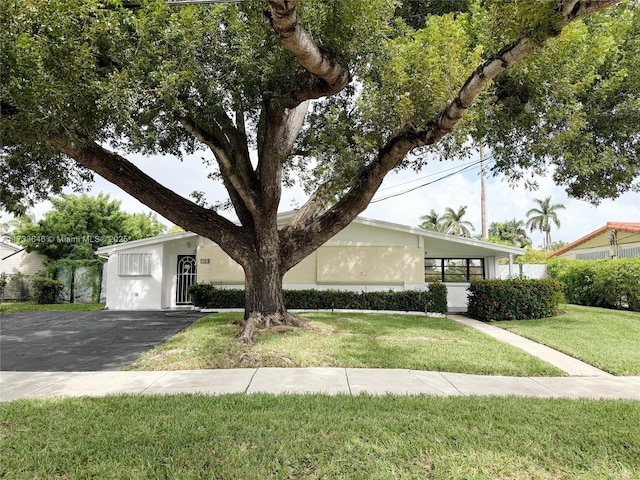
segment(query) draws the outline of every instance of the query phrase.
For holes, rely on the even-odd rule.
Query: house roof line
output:
[[[10,249],[17,250],[19,250],[23,248],[24,247],[19,246],[14,244],[9,241],[5,240],[0,240],[0,245],[2,245]]]
[[[466,237],[451,235],[410,226],[379,220],[362,217],[356,217],[352,222],[359,224],[390,229],[396,231],[418,235],[423,237],[487,249],[507,255],[520,255],[524,254],[524,249],[517,247],[508,246]],[[180,232],[172,234],[165,234],[154,237],[97,248],[96,255],[103,256],[108,256],[121,250],[126,249],[147,246],[170,240],[174,240],[196,236],[194,232]],[[296,211],[289,211],[278,214],[278,220],[286,220],[294,215]]]
[[[174,233],[157,235],[157,236],[121,243],[100,247],[96,250],[95,254],[99,256],[108,256],[120,250],[147,246],[152,245],[166,241],[177,240],[198,236],[192,232],[183,231]]]
[[[18,249],[20,250],[15,251],[7,256],[0,259],[1,260],[3,261],[26,250],[25,248]]]
[[[509,246],[462,236],[449,234],[428,230],[418,227],[407,226],[386,221],[378,220],[362,217],[357,217],[353,222],[374,226],[380,226],[395,230],[418,235],[429,238],[444,240],[467,245],[485,248],[505,253],[516,255],[524,255],[525,249],[517,247]]]
[[[601,227],[596,230],[561,248],[548,255],[549,258],[560,255],[610,230],[623,231],[633,233],[640,233],[640,222],[623,222],[609,221],[605,226]]]

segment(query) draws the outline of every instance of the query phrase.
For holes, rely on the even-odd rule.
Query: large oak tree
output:
[[[0,9],[2,141],[0,203],[13,212],[68,184],[82,183],[96,172],[173,222],[214,241],[244,269],[246,280],[245,323],[239,338],[248,342],[257,326],[299,321],[285,310],[282,293],[283,274],[349,224],[367,206],[388,172],[400,168],[421,168],[424,158],[410,152],[459,153],[468,134],[488,139],[505,170],[511,170],[507,151],[518,148],[512,164],[541,169],[547,160],[555,161],[560,175],[584,197],[614,196],[631,187],[638,172],[638,133],[627,120],[637,120],[638,94],[636,65],[632,65],[638,40],[637,4],[617,0],[469,1],[450,11],[439,2],[424,2],[424,23],[417,16],[422,10],[388,0],[271,0],[174,7],[160,1],[123,2],[112,0],[2,0]],[[131,153],[183,155],[201,148],[210,151],[211,177],[224,185],[239,225],[222,215],[224,205],[207,205],[199,193],[192,201],[159,184],[127,159]],[[309,198],[286,226],[278,228],[277,215],[283,186],[297,179],[309,187]],[[603,190],[592,189],[598,150],[604,150],[616,187]],[[581,147],[575,159],[560,151],[562,135]],[[554,85],[554,68],[561,71],[567,63],[573,70],[562,73],[560,85]],[[614,133],[606,124],[608,116],[616,117],[622,130]],[[589,52],[594,31],[605,44]],[[580,136],[594,128],[603,135]],[[576,67],[584,78],[570,78]],[[482,107],[471,113],[475,101]]]

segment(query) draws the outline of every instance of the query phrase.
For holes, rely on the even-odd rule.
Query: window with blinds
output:
[[[152,272],[152,253],[122,253],[118,255],[118,276],[150,276]]]

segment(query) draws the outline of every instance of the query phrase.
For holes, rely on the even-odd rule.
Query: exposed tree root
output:
[[[236,336],[239,342],[247,344],[253,343],[253,336],[258,329],[270,329],[270,331],[290,331],[294,329],[306,327],[308,320],[298,315],[292,314],[286,311],[282,311],[266,314],[255,312],[251,313],[244,321],[241,330]]]

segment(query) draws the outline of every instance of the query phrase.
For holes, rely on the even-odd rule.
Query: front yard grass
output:
[[[536,320],[495,322],[495,325],[558,350],[615,375],[640,375],[640,313],[571,305],[561,305],[562,314],[556,317]]]
[[[16,313],[21,312],[57,311],[93,311],[102,310],[106,304],[86,304],[82,303],[62,304],[38,304],[34,302],[4,302],[0,304],[0,314]]]
[[[316,312],[304,314],[310,320],[309,329],[286,332],[260,332],[254,338],[256,344],[248,346],[239,343],[233,338],[239,327],[229,322],[234,319],[239,319],[242,314],[234,313],[216,314],[204,317],[165,343],[144,354],[133,364],[124,368],[130,370],[170,370],[269,367],[311,367],[396,368],[464,373],[521,376],[563,376],[564,372],[516,348],[498,341],[448,319],[393,314],[325,313]]]
[[[198,395],[158,396],[122,396],[18,401],[0,405],[0,477],[14,480],[104,478],[150,479],[167,478],[192,479],[209,478],[234,479],[434,479],[445,480],[472,479],[580,479],[640,479],[640,402],[486,397],[433,397],[288,395],[276,396],[258,394],[213,397]]]

